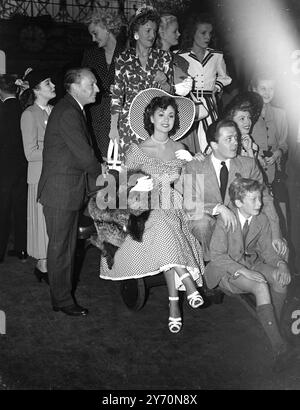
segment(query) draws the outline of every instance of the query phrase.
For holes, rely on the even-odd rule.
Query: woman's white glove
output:
[[[143,192],[147,192],[152,190],[153,188],[153,180],[148,176],[144,176],[138,179],[136,184],[130,191],[130,192],[134,191]]]
[[[177,159],[184,160],[188,162],[192,161],[194,159],[192,155],[191,155],[189,151],[182,149],[175,151],[175,155]]]
[[[175,84],[175,93],[180,96],[185,96],[189,94],[192,89],[193,83],[193,79],[190,77],[186,77],[182,82]]]

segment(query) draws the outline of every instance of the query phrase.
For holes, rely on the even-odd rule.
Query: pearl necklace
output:
[[[169,140],[169,138],[166,138],[168,139],[164,141],[160,141],[156,139],[155,138],[152,134],[151,137],[152,141],[158,144],[166,144]]]

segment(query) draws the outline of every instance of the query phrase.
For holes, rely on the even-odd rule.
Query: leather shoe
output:
[[[86,316],[88,313],[88,309],[82,307],[74,304],[75,305],[72,305],[64,307],[59,307],[53,306],[53,310],[56,312],[58,312],[60,311],[70,316]]]
[[[27,252],[23,250],[19,251],[17,251],[13,249],[7,252],[8,256],[18,257],[21,261],[25,262],[28,256]]]

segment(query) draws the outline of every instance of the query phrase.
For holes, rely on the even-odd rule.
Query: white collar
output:
[[[253,217],[253,216],[248,217],[250,218],[245,218],[241,213],[238,209],[238,215],[240,222],[242,230],[245,223],[247,219],[248,223],[249,226],[251,222],[251,221]]]
[[[49,105],[48,104],[45,106],[43,106],[37,103],[35,103],[40,109],[44,111],[49,115],[50,115],[51,109]]]
[[[80,107],[83,112],[84,110],[84,106],[76,99],[74,95],[70,94],[75,100],[78,104]]]
[[[225,160],[221,160],[215,157],[213,153],[212,152],[211,157],[214,167],[222,168],[221,167],[221,162],[225,162],[228,169],[229,171],[230,165],[230,158],[224,161]]]

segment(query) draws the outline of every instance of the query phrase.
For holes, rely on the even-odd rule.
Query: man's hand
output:
[[[195,159],[201,162],[202,161],[206,158],[206,155],[204,154],[200,151],[198,152],[194,155],[194,159]]]
[[[140,178],[137,181],[136,185],[132,188],[130,192],[134,191],[143,192],[147,192],[152,190],[153,188],[153,180],[148,176],[144,176]]]
[[[175,153],[176,158],[179,159],[184,160],[188,162],[192,161],[194,158],[189,151],[182,149],[178,150]]]
[[[287,249],[287,244],[285,240],[283,239],[275,239],[272,241],[272,245],[275,251],[280,257],[284,257],[286,254],[288,247]]]
[[[235,214],[229,209],[224,205],[220,204],[219,204],[216,210],[221,216],[223,220],[225,227],[227,230],[228,232],[231,228],[233,232],[236,229],[237,225],[237,220]]]
[[[252,280],[261,283],[267,283],[267,282],[263,275],[261,273],[248,269],[244,268],[238,271],[240,274],[241,275],[250,280]]]

